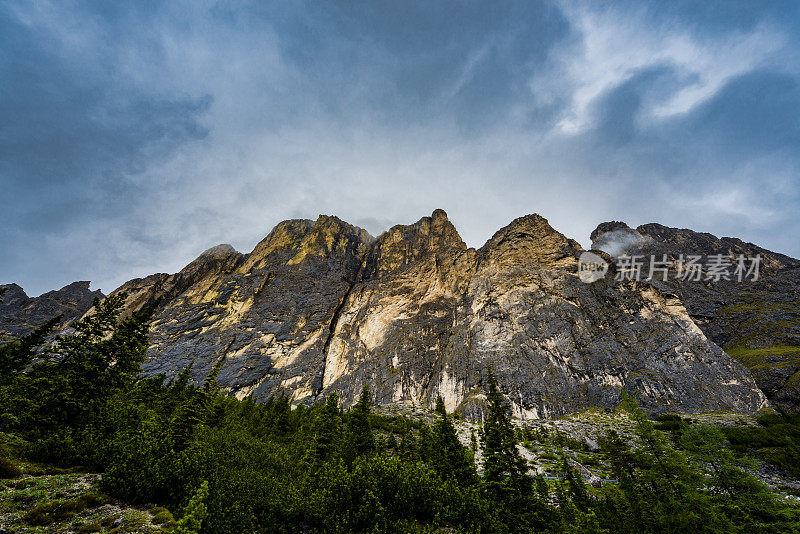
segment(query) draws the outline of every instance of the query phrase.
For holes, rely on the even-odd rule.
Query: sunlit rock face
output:
[[[759,280],[752,282],[752,275],[744,281],[709,278],[705,271],[699,281],[677,279],[676,265],[671,269],[666,281],[655,279],[650,285],[665,293],[673,294],[684,303],[689,314],[704,334],[750,370],[758,385],[776,408],[795,413],[800,407],[800,261],[727,236],[718,238],[710,234],[652,224],[646,224],[634,229],[621,222],[602,223],[592,234],[593,248],[602,250],[616,257],[623,255],[641,255],[649,261],[650,256],[671,261],[692,255],[700,257],[700,264],[705,266],[710,256],[722,255],[735,264],[739,254],[747,259],[760,256]]]
[[[151,325],[151,345],[143,369],[146,374],[166,373],[172,375],[191,365],[193,376],[201,380],[221,357],[226,360],[218,380],[229,390],[240,396],[250,395],[263,399],[276,392],[287,392],[298,401],[308,399],[320,390],[323,376],[324,352],[334,314],[356,281],[370,238],[366,233],[333,217],[320,217],[316,222],[297,220],[282,222],[248,255],[241,255],[229,247],[216,247],[205,253],[176,275],[153,280],[163,289],[155,290],[147,286],[147,280],[130,282],[120,287],[133,295],[153,293],[151,300],[161,299]]]
[[[397,225],[374,240],[365,231],[333,217],[321,216],[316,221],[296,220],[280,223],[250,254],[242,255],[227,246],[214,247],[175,275],[156,275],[124,284],[119,290],[129,291],[129,311],[157,302],[151,328],[151,344],[143,370],[149,375],[163,372],[171,376],[192,365],[192,376],[199,382],[220,359],[225,360],[218,380],[230,394],[262,400],[276,394],[288,394],[295,403],[315,402],[335,390],[347,405],[353,404],[366,384],[378,403],[431,407],[440,394],[448,407],[476,420],[482,418],[487,370],[491,367],[518,418],[552,417],[593,406],[615,407],[624,388],[650,412],[726,410],[752,412],[764,406],[765,398],[746,369],[712,343],[690,318],[680,301],[647,284],[616,282],[609,278],[587,285],[576,276],[580,245],[552,229],[545,219],[535,214],[517,219],[496,233],[479,251],[466,246],[442,209],[410,226]]]

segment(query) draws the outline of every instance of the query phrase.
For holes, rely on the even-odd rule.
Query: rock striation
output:
[[[602,223],[592,234],[593,248],[604,251],[615,257],[622,255],[642,255],[649,261],[651,254],[660,260],[665,256],[673,265],[667,280],[654,280],[650,284],[664,293],[673,294],[684,303],[689,314],[706,336],[748,367],[758,384],[776,408],[795,413],[800,406],[800,261],[727,236],[718,238],[710,234],[652,224],[643,225],[633,229],[621,221]],[[699,280],[683,280],[676,278],[678,258],[693,255],[700,256],[699,264],[706,265],[709,257],[721,254],[735,264],[735,258],[742,254],[745,258],[761,257],[759,279],[741,281],[710,278],[704,271]]]
[[[542,216],[531,215],[515,219],[478,250],[467,247],[442,209],[412,224],[395,226],[376,239],[363,230],[332,216],[282,222],[247,255],[225,245],[208,250],[177,274],[159,274],[128,282],[115,291],[128,291],[128,311],[156,304],[144,373],[175,375],[189,366],[198,382],[223,358],[219,381],[230,394],[262,400],[276,394],[288,394],[295,403],[311,403],[336,390],[346,406],[355,402],[366,384],[378,403],[430,407],[441,394],[447,407],[477,421],[483,413],[487,369],[491,367],[518,418],[554,417],[594,406],[615,407],[624,388],[650,412],[726,410],[751,413],[765,406],[765,398],[746,368],[721,350],[694,322],[677,296],[651,284],[605,279],[586,285],[577,276],[581,246],[554,230]]]

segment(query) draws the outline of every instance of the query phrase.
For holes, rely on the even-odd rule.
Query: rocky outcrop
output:
[[[646,224],[634,229],[621,222],[602,223],[592,234],[593,248],[604,250],[613,256],[628,255],[642,255],[649,261],[651,254],[661,260],[665,255],[673,265],[666,281],[656,279],[649,283],[662,291],[674,294],[684,303],[690,315],[708,337],[749,368],[757,383],[777,408],[795,412],[800,406],[800,261],[733,238],[718,238],[710,234],[652,224]],[[710,256],[721,255],[729,259],[735,265],[739,254],[746,258],[761,257],[759,280],[753,281],[751,276],[744,281],[709,278],[707,271],[702,273],[699,280],[677,278],[677,260],[693,255],[700,256],[700,265],[706,265]]]
[[[241,255],[228,246],[214,247],[175,275],[156,275],[126,283],[118,291],[127,291],[129,312],[155,302],[150,345],[143,372],[177,374],[191,364],[193,377],[200,381],[219,359],[224,359],[219,381],[230,394],[264,399],[279,392],[289,394],[295,403],[313,402],[335,390],[347,405],[355,401],[364,385],[370,386],[377,403],[431,406],[440,394],[448,408],[480,420],[487,369],[492,367],[517,416],[524,418],[551,417],[593,406],[614,407],[625,388],[649,411],[695,412],[713,410],[754,412],[766,401],[747,370],[721,350],[695,325],[678,299],[648,284],[607,280],[585,285],[576,275],[581,246],[552,229],[545,219],[535,214],[517,219],[494,235],[479,251],[466,246],[442,209],[411,225],[397,225],[375,239],[365,232],[334,217],[320,216],[316,221],[294,220],[281,223],[249,254]]]
[[[762,398],[745,371],[710,342],[689,318],[679,301],[666,297],[656,290],[633,283],[617,283],[609,279],[585,285],[577,276],[577,257],[582,251],[578,245],[555,232],[540,216],[520,218],[494,236],[481,250],[481,263],[472,284],[473,340],[472,351],[506,372],[500,374],[514,385],[505,390],[516,390],[521,398],[515,403],[523,417],[552,416],[592,406],[615,406],[622,387],[636,396],[647,411],[705,412],[715,405],[732,409],[758,409]]]
[[[87,312],[91,308],[94,297],[103,297],[102,292],[89,290],[90,282],[86,281],[79,281],[68,285],[57,291],[51,291],[34,298],[29,297],[21,287],[16,284],[0,285],[0,339],[4,336],[17,337],[29,333],[35,328],[45,323],[56,316],[62,315],[60,327],[64,327]]]
[[[371,239],[367,233],[336,218],[321,216],[316,222],[297,220],[282,222],[248,255],[243,256],[230,249],[217,247],[203,254],[172,279],[157,279],[152,286],[140,290],[160,296],[162,300],[151,326],[151,348],[143,368],[146,374],[178,372],[191,364],[195,378],[201,379],[221,357],[226,359],[218,380],[232,393],[263,398],[280,391],[290,391],[295,399],[307,399],[322,389],[324,350],[329,341],[330,330],[342,302],[355,284]]]

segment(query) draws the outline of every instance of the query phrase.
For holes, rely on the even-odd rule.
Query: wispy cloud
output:
[[[641,113],[643,120],[662,119],[687,112],[711,98],[732,78],[754,70],[768,66],[783,70],[786,66],[775,55],[786,50],[789,40],[784,31],[771,21],[761,21],[753,28],[744,31],[737,29],[711,37],[694,28],[684,26],[671,15],[659,17],[645,4],[615,8],[589,2],[562,2],[564,12],[579,37],[572,45],[558,51],[552,77],[564,76],[560,89],[569,92],[569,103],[558,126],[561,132],[571,135],[584,131],[592,124],[592,106],[600,97],[627,82],[645,69],[661,66],[669,67],[676,74],[675,84],[648,95],[645,109]]]

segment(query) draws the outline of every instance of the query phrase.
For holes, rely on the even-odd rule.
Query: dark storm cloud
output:
[[[91,42],[85,56],[72,50],[58,37],[8,12],[0,20],[0,64],[2,80],[0,87],[0,164],[3,189],[0,205],[3,215],[3,279],[50,278],[59,270],[66,270],[69,276],[80,277],[82,273],[41,248],[44,241],[55,236],[67,236],[71,229],[101,225],[130,216],[135,205],[147,201],[148,192],[130,178],[151,164],[169,156],[175,148],[188,141],[204,137],[208,133],[196,120],[210,105],[209,97],[194,98],[178,95],[168,98],[155,96],[135,87],[117,71],[115,62],[103,48],[112,46],[110,31],[103,33],[103,39]]]
[[[797,257],[800,252],[795,214],[800,206],[800,56],[800,14],[796,3],[738,2],[508,2],[456,2],[134,3],[37,1],[0,7],[0,231],[0,281],[17,281],[33,294],[79,279],[91,279],[107,292],[129,277],[179,269],[208,246],[227,241],[246,252],[281,219],[332,213],[377,233],[392,224],[411,222],[439,207],[445,208],[469,245],[477,246],[515,216],[540,211],[558,229],[586,244],[589,232],[602,220],[623,219],[633,225],[653,221],[744,238]]]

